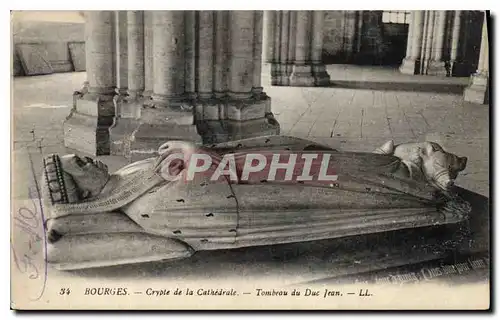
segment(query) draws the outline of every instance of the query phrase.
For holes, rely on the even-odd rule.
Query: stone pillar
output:
[[[116,54],[117,58],[116,60],[117,64],[116,68],[117,72],[117,94],[122,95],[126,95],[128,88],[128,60],[127,17],[127,11],[115,11],[116,37]]]
[[[128,49],[129,53],[128,62],[128,73],[129,77],[128,84],[128,89],[129,99],[137,100],[142,96],[145,86],[145,76],[144,53],[144,12],[140,11],[128,11],[127,15],[128,19]]]
[[[232,11],[229,15],[231,45],[230,72],[229,90],[228,94],[232,97],[240,99],[246,99],[252,96],[251,90],[253,86],[253,66],[254,24],[254,11]]]
[[[215,45],[214,88],[214,99],[204,101],[200,98],[199,103],[203,103],[202,108],[197,107],[197,118],[204,120],[200,124],[205,143],[213,143],[257,136],[275,134],[279,133],[279,126],[271,112],[271,100],[263,91],[261,83],[263,16],[263,11],[233,11],[229,12],[216,12]]]
[[[325,66],[322,61],[323,47],[323,31],[325,11],[313,11],[312,32],[312,40],[311,59],[313,70],[313,76],[315,80],[315,86],[330,86],[330,77],[327,72]]]
[[[279,125],[271,112],[271,100],[263,91],[261,82],[263,16],[262,11],[153,11],[153,29],[154,83],[151,104],[144,105],[138,124],[124,141],[124,154],[132,161],[154,156],[161,144],[169,140],[186,140],[197,143],[215,143],[238,139],[279,133]]]
[[[422,39],[424,23],[424,11],[412,11],[411,13],[409,31],[407,43],[407,49],[406,56],[403,61],[400,67],[400,72],[404,74],[418,74],[418,64],[420,56],[422,44]]]
[[[201,142],[201,138],[198,133],[196,128],[193,109],[189,102],[185,93],[185,49],[186,41],[185,36],[186,32],[185,11],[151,11],[152,18],[153,78],[153,93],[149,102],[142,108],[138,126],[134,131],[130,141],[130,146],[125,155],[132,161],[156,155],[158,147],[163,143],[170,140],[185,140],[195,142]]]
[[[213,97],[213,81],[214,47],[214,11],[201,11],[198,13],[199,17],[198,33],[199,31],[199,44],[198,65],[197,76],[198,88],[197,92],[200,99],[209,99]]]
[[[484,15],[484,19],[482,29],[482,34],[480,51],[480,55],[478,65],[478,69],[476,73],[472,75],[470,81],[470,85],[465,89],[464,94],[464,100],[470,102],[481,104],[489,104],[489,46],[488,33],[487,18],[487,14],[485,11]]]
[[[230,42],[228,41],[229,33],[229,12],[225,11],[217,11],[215,14],[216,18],[215,39],[215,49],[214,54],[215,58],[214,63],[214,96],[217,98],[222,98],[227,95],[228,87],[228,80],[227,82],[229,66]]]
[[[140,116],[143,100],[142,96],[145,86],[145,60],[144,51],[145,47],[144,42],[144,12],[140,11],[126,11],[127,19],[127,36],[128,62],[127,66],[128,82],[128,95],[124,97],[120,95],[115,98],[116,116],[113,125],[110,129],[111,153],[121,155],[126,153],[129,148],[129,142],[130,136],[139,124],[138,119]]]
[[[197,35],[197,13],[194,11],[186,11],[184,15],[185,15],[185,61],[184,72],[185,82],[184,82],[186,98],[190,101],[195,100],[197,96],[196,89],[196,69],[197,61],[196,57]]]
[[[252,94],[258,98],[263,92],[263,88],[261,84],[262,72],[263,43],[263,11],[256,11],[254,17],[254,27],[253,50],[253,81]]]
[[[113,101],[116,85],[115,44],[115,13],[111,11],[87,11],[85,18],[86,66],[88,86],[85,92],[76,99],[74,108],[71,114],[64,123],[64,146],[92,155],[100,155],[109,154],[110,150],[109,135],[109,128],[113,123],[115,112],[115,107]]]
[[[273,64],[271,71],[271,82],[273,85],[298,86],[318,86],[329,85],[330,79],[322,62],[324,11],[282,11],[278,13],[277,26],[274,30],[276,38],[280,39],[274,43],[275,49],[279,42],[281,49],[278,55],[274,54]]]
[[[264,11],[263,18],[264,22],[263,27],[263,42],[262,40],[264,46],[263,51],[263,55],[262,60],[263,58],[264,63],[271,63],[273,59],[274,36],[275,30],[274,30],[276,22],[275,23],[276,16],[278,12],[276,11]]]
[[[153,59],[154,77],[153,100],[155,105],[160,106],[174,106],[178,107],[182,103],[184,91],[184,12],[180,11],[153,11]]]
[[[434,11],[426,11],[424,23],[424,30],[422,47],[421,51],[420,66],[420,74],[427,74],[428,64],[430,60],[432,46],[434,33],[434,19],[435,21]]]
[[[450,54],[450,71],[451,75],[456,74],[457,66],[459,62],[458,59],[458,53],[460,34],[461,21],[462,11],[457,9],[454,13],[452,29],[452,40]]]
[[[152,11],[145,11],[144,14],[144,67],[145,79],[143,97],[149,99],[153,92],[154,81],[153,62],[153,38]]]
[[[445,62],[442,58],[443,58],[443,50],[445,38],[446,28],[446,16],[447,12],[443,10],[435,11],[433,42],[432,43],[431,54],[428,58],[428,66],[426,74],[431,75],[446,76],[447,74]]]
[[[291,27],[290,24],[290,11],[278,11],[275,18],[274,35],[273,58],[271,66],[271,85],[277,85],[286,86],[290,85],[290,78],[292,67],[292,61],[290,61],[289,52],[290,41],[289,32]]]

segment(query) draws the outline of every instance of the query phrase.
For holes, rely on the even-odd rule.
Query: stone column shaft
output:
[[[218,11],[210,16],[205,12],[199,16],[200,32],[199,50],[198,55],[205,58],[200,60],[198,64],[198,71],[205,77],[212,76],[205,79],[206,83],[212,83],[210,88],[207,84],[206,89],[212,88],[211,92],[207,92],[207,96],[203,97],[202,76],[197,87],[198,98],[195,102],[195,117],[205,144],[224,141],[278,133],[279,127],[271,112],[271,100],[263,91],[261,86],[263,11]],[[207,73],[202,70],[204,64],[211,68]]]
[[[427,74],[430,58],[431,60],[432,47],[434,31],[434,19],[435,21],[434,11],[427,11],[426,14],[424,32],[424,42],[422,48],[421,66],[423,74]]]
[[[117,94],[123,95],[127,93],[128,87],[128,59],[127,26],[127,11],[115,11],[116,35],[116,44],[117,64],[116,68],[117,72]]]
[[[141,112],[144,102],[142,95],[145,89],[145,24],[143,11],[126,11],[127,21],[127,39],[128,61],[127,67],[128,81],[128,96],[125,97],[119,96],[115,98],[115,103],[117,114],[113,125],[110,129],[110,148],[112,154],[120,155],[124,154],[129,147],[129,137],[139,124],[137,120],[141,117]]]
[[[227,93],[228,89],[228,83],[227,79],[229,74],[229,60],[228,56],[229,50],[229,12],[225,11],[217,11],[215,14],[215,21],[216,25],[215,32],[215,48],[214,55],[215,53],[214,70],[214,91],[215,97],[220,98],[224,97]]]
[[[88,85],[86,92],[75,93],[75,109],[64,123],[64,146],[93,155],[104,155],[110,153],[109,127],[113,124],[115,113],[114,99],[116,84],[116,73],[117,69],[115,55],[116,38],[115,29],[116,24],[114,11],[87,11],[86,15],[85,30],[86,54],[86,66]]]
[[[275,32],[279,35],[281,35],[278,48],[280,48],[278,56],[276,75],[277,79],[277,84],[282,85],[290,85],[289,80],[291,72],[291,63],[289,55],[288,56],[290,41],[289,42],[290,20],[290,11],[280,11],[279,28],[276,28]]]
[[[430,39],[427,43],[427,49],[425,59],[426,66],[425,70],[425,74],[430,75],[446,76],[448,74],[447,70],[447,66],[443,58],[443,52],[446,29],[446,18],[447,12],[443,10],[438,11],[434,11],[429,13],[434,17],[428,21],[432,21],[431,29],[429,29],[429,33]]]
[[[450,55],[450,59],[452,63],[456,61],[457,59],[459,40],[460,33],[461,17],[461,10],[456,10],[454,13],[453,25],[452,36],[452,42]]]
[[[253,85],[253,70],[254,66],[253,59],[254,27],[254,11],[231,11],[229,14],[230,20],[231,57],[230,68],[231,72],[230,89],[230,96],[238,98],[248,98],[251,96],[251,92]]]
[[[401,73],[408,74],[414,74],[418,73],[417,68],[420,56],[421,49],[422,45],[422,38],[424,23],[424,11],[411,11],[410,15],[411,15],[407,45],[406,57],[403,59],[402,64],[399,69]]]
[[[262,70],[262,63],[263,41],[263,11],[256,11],[254,17],[254,36],[253,43],[254,41],[253,52],[253,82],[252,93],[257,96],[261,95],[263,91],[261,84]]]
[[[414,18],[413,21],[413,30],[412,35],[411,54],[410,59],[411,59],[415,60],[419,58],[420,53],[422,44],[423,26],[424,22],[423,15],[424,15],[424,11],[413,11],[412,14]]]
[[[153,44],[154,92],[152,97],[155,104],[177,106],[183,97],[185,87],[184,82],[184,15],[182,11],[153,11]]]
[[[87,74],[87,80],[89,83],[89,92],[98,94],[113,95],[116,84],[115,68],[112,63],[114,60],[113,56],[115,52],[114,47],[114,21],[113,17],[114,13],[111,11],[87,11],[86,16],[87,22],[85,26],[86,48],[86,58],[87,64],[86,68]]]
[[[477,73],[480,74],[487,76],[489,75],[489,43],[488,38],[487,21],[486,12],[485,14],[482,29],[482,37],[480,49],[480,53]]]
[[[129,77],[128,82],[129,95],[132,100],[143,94],[145,86],[145,77],[144,54],[144,13],[141,11],[128,11],[127,15],[128,21],[128,73]]]
[[[275,19],[276,23],[274,39],[275,39],[274,46],[275,53],[271,70],[271,82],[273,85],[294,86],[318,86],[329,85],[330,79],[322,62],[324,11],[280,11]]]
[[[434,39],[433,50],[433,60],[437,62],[441,61],[443,54],[443,49],[445,32],[446,20],[446,11],[442,10],[436,12],[435,34]]]
[[[198,15],[199,17],[199,45],[197,79],[197,87],[198,97],[201,99],[208,99],[212,97],[213,85],[213,75],[214,53],[214,11],[199,11]]]
[[[150,101],[142,108],[139,123],[128,142],[130,146],[126,156],[134,161],[157,155],[158,146],[170,140],[184,140],[196,143],[202,141],[195,124],[194,111],[191,99],[195,89],[194,85],[195,75],[194,70],[195,62],[195,26],[193,16],[194,12],[178,11],[151,11],[152,16],[153,90]],[[187,20],[190,25],[185,25]]]
[[[313,64],[320,64],[322,61],[323,37],[324,12],[325,11],[313,11],[313,15],[312,32],[311,36],[312,40],[311,57]]]
[[[153,93],[154,81],[153,56],[153,36],[152,15],[152,11],[145,11],[144,14],[144,67],[145,79],[143,97],[151,97],[152,93]]]
[[[409,58],[411,57],[413,41],[413,35],[415,27],[415,14],[411,13],[410,14],[410,20],[408,28],[408,30],[407,45],[405,58]]]
[[[197,30],[197,13],[194,11],[187,11],[184,13],[185,17],[185,62],[184,70],[185,82],[184,82],[186,98],[189,100],[195,99],[197,97],[196,88],[196,70],[197,60],[196,56]]]
[[[312,48],[311,44],[312,22],[311,11],[297,11],[296,15],[295,52],[295,63],[298,65],[303,65],[307,62],[311,60],[311,56],[310,52]]]
[[[472,75],[470,81],[470,85],[465,89],[464,94],[464,100],[470,102],[481,104],[489,104],[489,46],[488,35],[487,16],[487,12],[484,12],[484,19],[482,29],[482,33],[478,69],[476,73]]]
[[[274,38],[276,21],[275,22],[277,11],[265,10],[263,16],[263,42],[264,46],[263,51],[263,61],[266,63],[271,63],[273,59],[274,42]]]

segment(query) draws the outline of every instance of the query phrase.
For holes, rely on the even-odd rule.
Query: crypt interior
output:
[[[13,172],[17,183],[13,183],[13,199],[28,199],[32,169],[40,177],[44,155],[75,153],[98,157],[113,171],[131,162],[156,155],[159,146],[169,140],[187,140],[204,144],[274,134],[287,135],[309,139],[341,150],[370,152],[391,138],[396,142],[436,141],[449,151],[469,158],[466,170],[457,179],[457,185],[468,190],[484,204],[489,193],[489,35],[488,14],[480,11],[163,11],[15,12],[12,19],[13,41]],[[294,281],[309,281],[355,272],[387,268],[434,258],[439,255],[407,245],[407,233],[401,236],[387,235],[350,239],[276,248],[201,254],[189,263],[147,266],[142,269],[124,268],[99,271],[111,277],[148,274],[165,277],[193,277],[199,274],[222,277],[250,275],[272,279],[289,277]],[[462,250],[468,254],[488,252],[489,217],[487,208],[478,211],[473,245]],[[274,259],[283,250],[286,264]],[[438,233],[437,240],[442,234],[452,237],[452,231]],[[387,247],[396,253],[387,258]],[[393,239],[400,239],[396,248]]]
[[[328,68],[337,65],[363,68],[378,68],[381,75],[387,70],[397,69],[401,76],[427,77],[436,79],[469,78],[469,82],[463,91],[463,100],[479,104],[487,104],[489,94],[487,13],[478,11],[89,11],[74,13],[81,19],[56,30],[53,23],[43,32],[20,27],[14,35],[13,70],[15,76],[24,76],[86,70],[86,79],[79,90],[74,93],[71,114],[64,122],[64,146],[94,155],[119,155],[135,160],[151,156],[162,142],[177,139],[209,143],[280,133],[280,121],[274,114],[274,97],[264,90],[262,80],[273,86],[300,87],[339,87]]]

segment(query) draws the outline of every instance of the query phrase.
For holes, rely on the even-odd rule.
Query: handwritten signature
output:
[[[43,213],[43,207],[40,200],[40,195],[37,188],[30,187],[29,192],[29,199],[32,200],[25,205],[20,207],[14,214],[13,219],[13,225],[16,231],[19,231],[27,238],[15,248],[11,240],[11,246],[12,258],[17,269],[20,273],[26,275],[30,281],[40,282],[40,291],[32,300],[36,301],[42,298],[45,291],[47,279],[47,247]],[[42,262],[40,258],[44,257]]]

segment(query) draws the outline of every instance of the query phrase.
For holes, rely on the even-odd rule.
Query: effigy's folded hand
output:
[[[163,178],[168,181],[175,181],[180,179],[182,173],[185,173],[189,166],[190,161],[204,160],[199,155],[204,155],[209,156],[212,165],[214,163],[216,164],[221,160],[219,155],[199,147],[190,142],[184,141],[168,141],[159,147],[158,152],[159,155],[154,164],[154,170]]]

